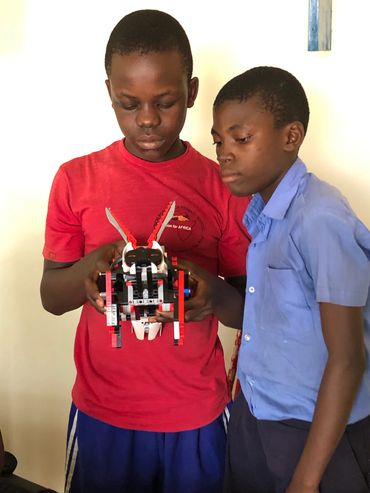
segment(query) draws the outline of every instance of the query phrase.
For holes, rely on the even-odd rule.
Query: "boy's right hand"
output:
[[[104,313],[104,302],[100,295],[97,283],[99,273],[109,270],[112,262],[116,258],[120,256],[125,245],[123,239],[116,242],[104,245],[89,253],[80,259],[74,262],[57,262],[45,259],[43,274],[40,287],[40,292],[43,305],[46,310],[56,315],[60,315],[64,313],[80,307],[88,300],[99,312]]]
[[[111,244],[104,245],[91,253],[92,257],[92,268],[89,272],[85,280],[85,284],[86,298],[99,313],[105,313],[104,300],[100,294],[97,282],[98,281],[99,273],[107,271],[111,269],[111,265],[114,260],[120,256],[125,245],[125,241],[121,240]]]

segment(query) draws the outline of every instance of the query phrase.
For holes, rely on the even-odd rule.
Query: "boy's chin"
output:
[[[243,189],[239,187],[231,185],[226,185],[230,191],[232,195],[239,197],[245,197],[251,194],[250,193],[250,192]]]

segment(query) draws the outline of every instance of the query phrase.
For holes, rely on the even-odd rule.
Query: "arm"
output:
[[[365,355],[363,335],[362,308],[358,307],[348,307],[326,303],[320,303],[320,311],[323,333],[328,351],[328,359],[321,383],[312,424],[305,446],[286,493],[319,493],[319,484],[327,466],[344,432],[365,367]]]
[[[105,245],[91,252],[76,262],[67,263],[55,262],[48,260],[44,260],[44,267],[40,290],[43,307],[48,311],[56,315],[60,315],[64,313],[75,309],[79,307],[89,300],[98,311],[104,312],[104,302],[99,293],[97,282],[99,272],[103,272],[109,269],[111,261],[122,252],[123,242],[120,241],[112,244]]]

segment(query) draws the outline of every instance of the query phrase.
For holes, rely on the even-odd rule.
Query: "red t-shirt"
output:
[[[176,200],[176,212],[160,238],[168,254],[191,260],[212,272],[227,277],[244,275],[246,252],[249,241],[241,221],[249,200],[232,197],[220,179],[217,164],[203,156],[186,143],[187,149],[179,158],[159,163],[147,162],[130,154],[120,140],[102,150],[70,161],[60,167],[55,177],[50,194],[43,254],[46,259],[58,262],[75,261],[101,245],[121,238],[106,216],[105,208],[109,206],[117,219],[126,225],[129,230],[144,246],[158,218],[170,201]],[[184,346],[174,346],[172,324],[165,324],[161,335],[150,341],[137,339],[128,321],[123,325],[121,349],[112,348],[104,314],[97,313],[88,302],[84,304],[77,329],[74,354],[77,373],[72,393],[73,401],[80,410],[93,417],[116,426],[130,429],[154,431],[178,431],[197,428],[214,420],[222,411],[229,399],[222,348],[217,335],[218,321],[210,316],[205,321],[186,323]]]

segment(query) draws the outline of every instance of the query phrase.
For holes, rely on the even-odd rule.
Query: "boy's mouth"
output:
[[[136,141],[138,147],[143,150],[156,150],[160,148],[166,140],[153,136],[149,136],[147,137],[142,137]]]
[[[228,184],[233,182],[237,180],[240,176],[238,173],[221,173],[221,178],[223,182],[223,183]]]

